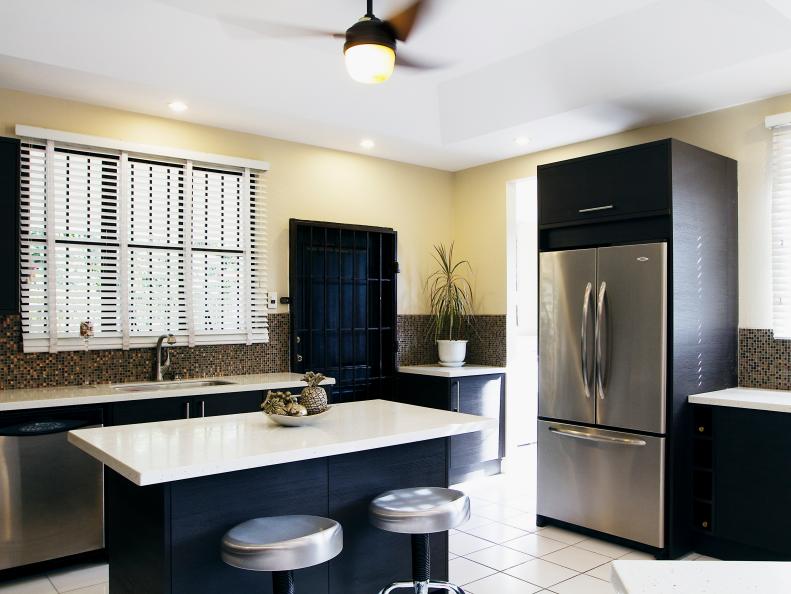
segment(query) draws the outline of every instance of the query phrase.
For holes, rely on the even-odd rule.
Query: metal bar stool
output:
[[[391,491],[381,494],[372,501],[369,507],[369,519],[375,527],[391,532],[410,534],[412,539],[412,582],[396,582],[382,589],[379,594],[386,594],[398,589],[411,589],[417,594],[428,594],[430,587],[460,594],[465,594],[461,588],[448,582],[431,581],[430,576],[430,549],[429,534],[446,531],[456,527],[468,520],[470,516],[470,502],[467,495],[457,490],[434,487],[421,487]]]
[[[343,548],[343,536],[340,524],[330,519],[315,516],[295,515],[258,518],[241,523],[227,532],[222,539],[221,550],[222,560],[231,566],[247,570],[272,572],[273,594],[295,594],[293,571],[323,563],[337,556]]]

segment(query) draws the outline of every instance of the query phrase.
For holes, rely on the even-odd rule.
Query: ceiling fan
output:
[[[366,13],[344,33],[323,30],[306,27],[286,25],[263,21],[253,21],[227,16],[223,20],[237,26],[271,37],[299,37],[306,36],[331,37],[345,40],[344,53],[347,70],[353,80],[367,84],[375,84],[388,81],[396,65],[416,69],[427,70],[438,66],[413,60],[398,54],[397,43],[406,41],[418,20],[422,9],[429,0],[417,0],[399,12],[384,20],[377,18],[373,11],[373,0],[367,0]]]

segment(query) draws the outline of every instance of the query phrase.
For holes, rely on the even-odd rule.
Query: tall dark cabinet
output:
[[[341,402],[390,397],[394,391],[396,368],[396,324],[397,234],[393,229],[291,219],[290,226],[291,367],[294,372],[317,371],[337,380],[332,392],[334,402]]]
[[[19,243],[18,222],[20,155],[20,141],[12,138],[0,138],[0,280],[0,315],[19,312]]]
[[[690,550],[696,511],[692,495],[692,420],[687,398],[693,394],[737,386],[738,265],[737,260],[737,163],[733,160],[673,139],[669,139],[542,166],[538,170],[539,208],[539,248],[541,252],[663,242],[667,245],[666,330],[666,434],[664,455],[664,548],[651,550],[658,556],[675,557]]]

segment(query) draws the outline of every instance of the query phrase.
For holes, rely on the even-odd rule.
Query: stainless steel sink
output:
[[[160,391],[188,388],[209,387],[214,386],[231,385],[235,382],[219,380],[172,380],[174,381],[150,382],[134,384],[119,384],[111,386],[114,391],[121,392],[128,392],[132,393],[137,392]]]

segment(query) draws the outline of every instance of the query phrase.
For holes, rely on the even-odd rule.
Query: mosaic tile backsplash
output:
[[[785,390],[791,390],[791,340],[774,338],[772,330],[741,328],[739,332],[739,386],[744,387]]]
[[[499,366],[506,366],[506,315],[485,315],[476,317],[475,330],[467,332],[468,345],[467,361],[472,364]],[[438,362],[437,348],[430,331],[431,319],[429,315],[398,315],[398,332],[399,342],[398,365],[409,365],[430,364]]]
[[[89,351],[75,351],[55,353],[22,353],[21,320],[19,315],[0,316],[0,389],[32,388],[53,386],[148,381],[152,377],[153,349],[144,349]],[[280,372],[289,370],[289,313],[270,314],[270,340],[268,344],[244,345],[212,345],[193,347],[172,347],[171,354],[172,363],[171,374],[187,378]],[[430,335],[430,317],[426,315],[398,315],[399,352],[398,365],[429,364],[438,362],[436,347]],[[479,316],[476,333],[470,333],[467,359],[470,363],[499,366],[505,366],[506,316]]]
[[[85,352],[77,351],[54,353],[22,353],[21,320],[19,315],[0,316],[0,389],[26,388],[93,383],[148,381],[152,378],[153,349],[110,350]],[[269,314],[270,342],[266,344],[244,345],[209,345],[193,347],[171,347],[172,374],[187,378],[280,372],[289,370],[289,314]]]

